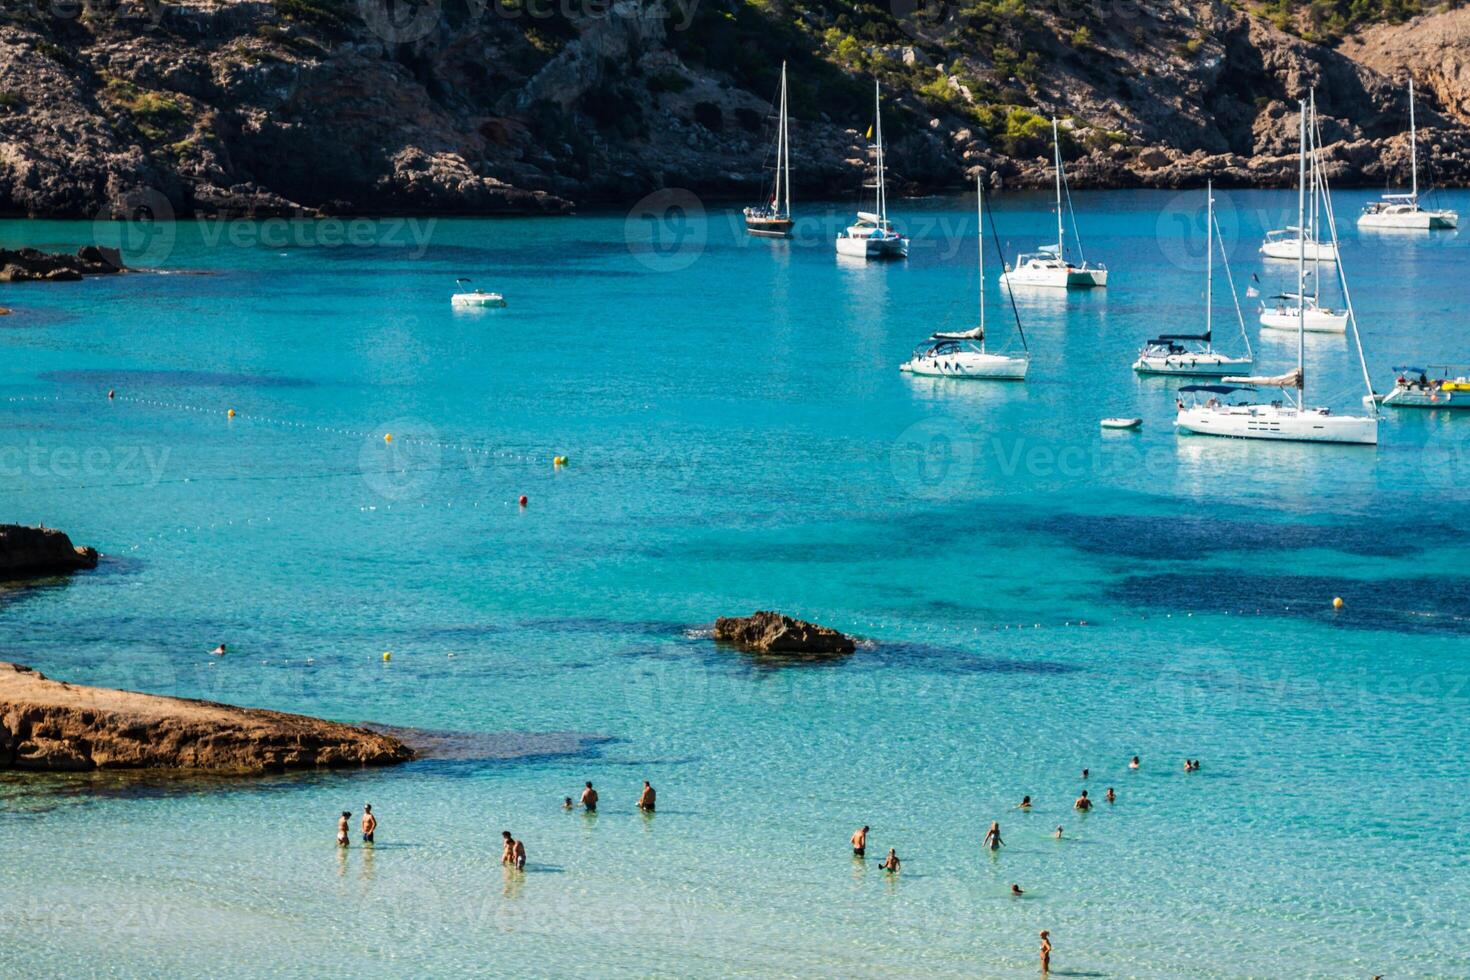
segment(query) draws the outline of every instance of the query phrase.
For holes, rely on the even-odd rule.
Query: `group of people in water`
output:
[[[378,818],[373,814],[371,803],[365,803],[361,819],[361,835],[363,844],[373,844]],[[349,846],[350,840],[349,828],[351,816],[351,811],[343,810],[338,820],[336,841],[339,847]]]

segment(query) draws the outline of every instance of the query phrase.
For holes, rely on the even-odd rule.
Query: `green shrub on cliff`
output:
[[[100,93],[102,99],[126,113],[142,135],[154,142],[171,141],[179,138],[191,129],[188,115],[183,105],[169,94],[144,89],[129,81],[112,76],[104,76],[105,84]]]

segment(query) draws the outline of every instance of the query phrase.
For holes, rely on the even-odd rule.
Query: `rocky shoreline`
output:
[[[117,250],[94,245],[82,246],[75,254],[44,252],[34,248],[0,249],[0,283],[14,283],[38,281],[78,281],[87,276],[116,274],[127,270]]]
[[[369,729],[282,712],[70,684],[47,678],[29,667],[0,662],[0,769],[70,772],[123,769],[167,770],[249,775],[299,770],[393,765],[414,759],[414,751],[395,737]]]
[[[44,577],[95,568],[100,558],[95,548],[75,546],[67,534],[55,529],[0,523],[0,581]]]

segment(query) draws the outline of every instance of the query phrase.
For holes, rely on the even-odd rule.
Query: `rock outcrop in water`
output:
[[[856,646],[853,638],[827,627],[800,620],[773,611],[758,611],[749,617],[721,617],[715,621],[714,638],[753,652],[782,655],[823,656],[838,656],[852,653]]]
[[[414,753],[395,737],[361,728],[299,715],[185,699],[74,685],[47,678],[28,667],[0,662],[0,769],[79,771],[98,769],[162,769],[251,774],[290,770],[388,765],[409,761]]]
[[[99,553],[91,547],[75,547],[66,533],[54,529],[8,524],[0,525],[0,580],[10,580],[41,577],[67,573],[78,570],[96,568]]]
[[[90,245],[81,248],[74,254],[44,252],[33,248],[12,249],[0,249],[0,284],[31,281],[75,281],[89,275],[113,274],[125,270],[118,250]]]

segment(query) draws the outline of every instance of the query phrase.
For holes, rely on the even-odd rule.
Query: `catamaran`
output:
[[[789,237],[794,223],[791,211],[790,190],[789,131],[786,64],[782,62],[781,83],[778,101],[777,134],[776,140],[774,182],[769,203],[745,208],[744,215],[748,234],[766,237]]]
[[[1319,224],[1318,189],[1323,179],[1317,152],[1315,105],[1315,97],[1313,91],[1310,109],[1311,120],[1308,129],[1312,142],[1309,150],[1311,187],[1309,212],[1300,216],[1297,225],[1278,230],[1269,231],[1259,250],[1262,255],[1269,258],[1294,260],[1301,256],[1316,262],[1337,262],[1338,250],[1335,242],[1320,241]],[[1301,180],[1304,186],[1308,177],[1302,175]]]
[[[1383,195],[1382,200],[1367,204],[1357,222],[1359,228],[1382,230],[1412,230],[1455,229],[1459,221],[1456,211],[1445,209],[1432,210],[1421,207],[1418,198],[1417,167],[1417,134],[1415,118],[1413,79],[1409,79],[1409,109],[1411,144],[1411,190],[1409,194],[1391,193]]]
[[[990,352],[986,346],[986,320],[984,254],[984,191],[981,179],[977,172],[977,243],[979,254],[979,326],[960,332],[936,332],[923,344],[916,348],[908,361],[901,365],[900,370],[914,375],[1005,380],[1024,380],[1029,364],[1029,349],[1017,314],[1016,325],[1023,349],[1019,354]]]
[[[1298,284],[1296,293],[1299,309],[1296,369],[1276,377],[1227,376],[1217,385],[1190,385],[1181,387],[1175,426],[1185,432],[1251,439],[1376,445],[1379,421],[1345,278],[1338,270],[1369,397],[1364,401],[1372,407],[1370,416],[1338,415],[1328,408],[1307,406],[1304,365],[1305,355],[1304,302],[1306,269],[1304,253],[1299,250],[1296,255]],[[1301,101],[1300,144],[1299,225],[1304,224],[1306,204],[1308,141],[1306,120],[1307,106]],[[1244,400],[1231,403],[1225,400],[1242,392],[1254,394],[1260,386],[1280,389],[1281,399],[1262,404]],[[1333,246],[1337,241],[1335,221],[1329,204],[1324,211]]]
[[[887,217],[884,155],[881,122],[881,99],[879,84],[875,79],[875,123],[870,133],[876,137],[869,151],[873,161],[873,180],[864,186],[875,191],[875,210],[871,212],[858,211],[857,222],[838,234],[835,244],[838,255],[867,259],[886,258],[907,258],[909,239],[895,231]]]
[[[1090,266],[1082,252],[1080,236],[1076,233],[1075,213],[1071,211],[1069,189],[1067,194],[1068,212],[1072,217],[1080,265],[1074,264],[1066,257],[1062,200],[1065,177],[1060,151],[1057,119],[1052,120],[1053,131],[1057,227],[1057,243],[1039,246],[1035,252],[1019,255],[1014,268],[1007,267],[1001,277],[1001,283],[1008,288],[1012,286],[1035,286],[1061,288],[1082,288],[1105,287],[1107,283],[1107,268],[1100,264]]]
[[[1232,356],[1216,350],[1212,347],[1213,257],[1217,230],[1215,222],[1213,189],[1211,181],[1207,186],[1207,247],[1205,313],[1205,326],[1203,334],[1163,334],[1147,341],[1133,367],[1138,373],[1204,377],[1221,377],[1250,367],[1253,360],[1248,336],[1231,274],[1222,235],[1220,239],[1221,254],[1246,351],[1246,357]]]
[[[1470,409],[1470,368],[1447,365],[1429,365],[1427,369],[1405,365],[1392,368],[1397,374],[1394,389],[1382,398],[1382,404],[1405,408]]]

